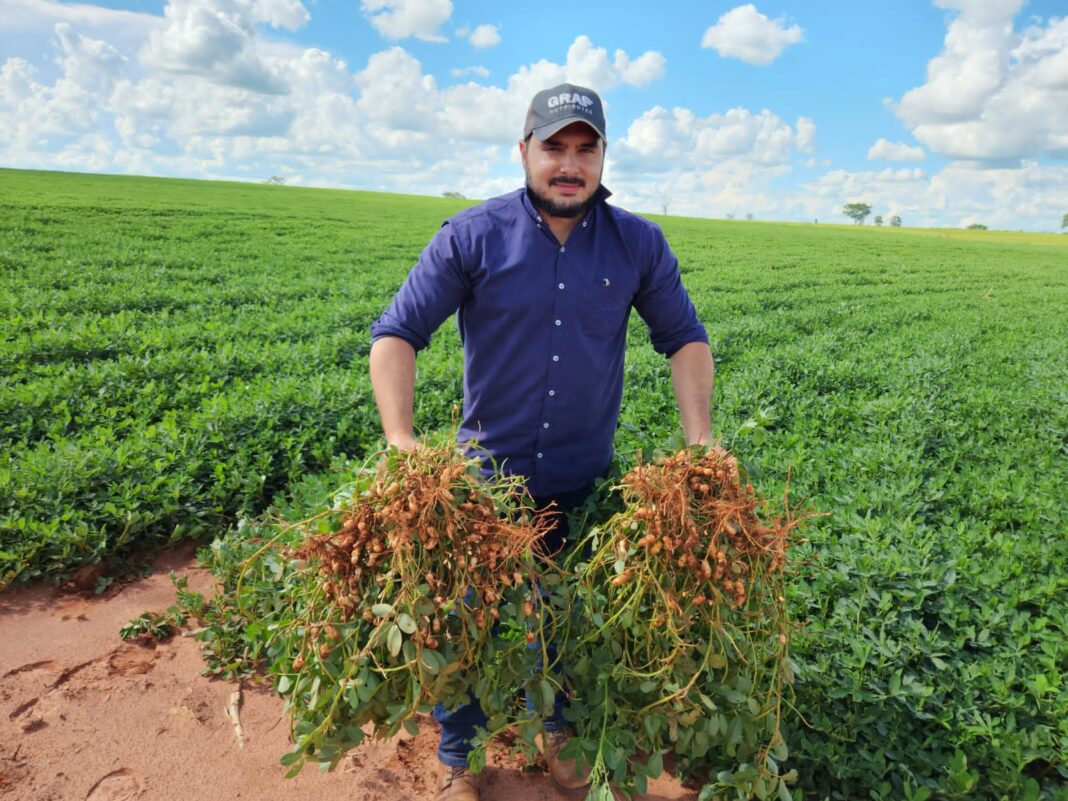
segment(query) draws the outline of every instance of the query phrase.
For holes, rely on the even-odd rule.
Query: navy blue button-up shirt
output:
[[[443,321],[456,311],[464,353],[464,409],[459,440],[476,440],[507,472],[525,476],[532,495],[542,497],[577,489],[608,470],[621,400],[627,323],[632,306],[647,324],[654,348],[668,357],[687,343],[709,339],[681,282],[677,262],[657,225],[604,202],[610,193],[602,187],[593,206],[561,246],[522,189],[487,201],[448,219],[424,251],[383,316],[371,326],[373,338],[398,336],[420,351]]]

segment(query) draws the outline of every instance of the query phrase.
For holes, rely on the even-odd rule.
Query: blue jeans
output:
[[[466,767],[472,746],[470,740],[476,735],[476,728],[487,726],[488,719],[477,699],[450,712],[441,703],[434,707],[433,716],[440,726],[441,734],[438,752],[439,761],[452,767]],[[566,513],[578,506],[587,498],[592,490],[592,484],[579,490],[550,497],[534,499],[537,508],[543,508],[551,502],[556,504],[552,529],[544,536],[537,550],[539,554],[553,556],[569,546],[568,537],[569,531]],[[567,702],[566,693],[558,692],[552,716],[544,721],[545,731],[553,731],[567,726],[562,714]],[[546,650],[552,662],[556,660],[556,649],[552,643],[546,643]],[[528,710],[534,712],[535,704],[528,691],[526,701]],[[539,655],[535,670],[542,669],[542,660]],[[537,642],[529,646],[541,650],[541,644]]]

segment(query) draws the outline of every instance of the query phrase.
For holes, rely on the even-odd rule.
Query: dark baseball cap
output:
[[[526,116],[523,138],[527,138],[532,134],[543,141],[570,124],[577,122],[583,122],[590,126],[607,143],[607,138],[605,134],[606,124],[601,100],[596,92],[591,89],[566,83],[538,92],[532,100]]]

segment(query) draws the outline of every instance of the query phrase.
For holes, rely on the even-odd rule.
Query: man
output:
[[[714,367],[706,333],[681,283],[677,263],[658,226],[606,203],[610,193],[601,183],[606,144],[603,104],[595,91],[566,83],[538,93],[530,104],[519,149],[526,176],[526,187],[467,210],[444,222],[382,317],[372,325],[371,378],[386,440],[400,449],[414,449],[413,408],[416,354],[445,319],[456,312],[464,351],[464,410],[459,440],[474,440],[510,473],[522,475],[539,508],[553,501],[562,512],[574,508],[589,494],[594,480],[608,470],[621,400],[627,321],[633,307],[647,324],[655,350],[670,358],[673,386],[687,443],[711,444],[710,409]],[[437,786],[440,801],[478,801],[476,781],[467,771],[468,740],[486,719],[476,702],[455,711],[434,710],[442,729]],[[556,758],[568,734],[559,713],[545,724],[548,742],[541,743],[555,785],[565,791],[584,791],[588,785],[572,761]],[[566,546],[566,525],[561,514],[556,531],[542,545],[549,554]]]

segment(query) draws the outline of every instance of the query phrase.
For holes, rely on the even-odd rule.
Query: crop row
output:
[[[1067,238],[945,238],[936,233],[668,219],[662,221],[718,357],[714,426],[739,456],[762,495],[781,497],[784,489],[818,513],[799,548],[787,601],[799,626],[790,643],[800,670],[788,742],[805,798],[1066,798],[1068,735],[1068,343]],[[218,532],[292,493],[330,485],[329,467],[377,445],[378,426],[366,373],[367,329],[454,202],[353,193],[0,171],[0,574],[5,582],[48,576],[143,545]],[[632,320],[617,450],[624,460],[672,435],[676,418],[667,363],[650,349],[639,319]],[[420,357],[416,417],[423,429],[446,427],[461,396],[459,340],[450,323]]]

